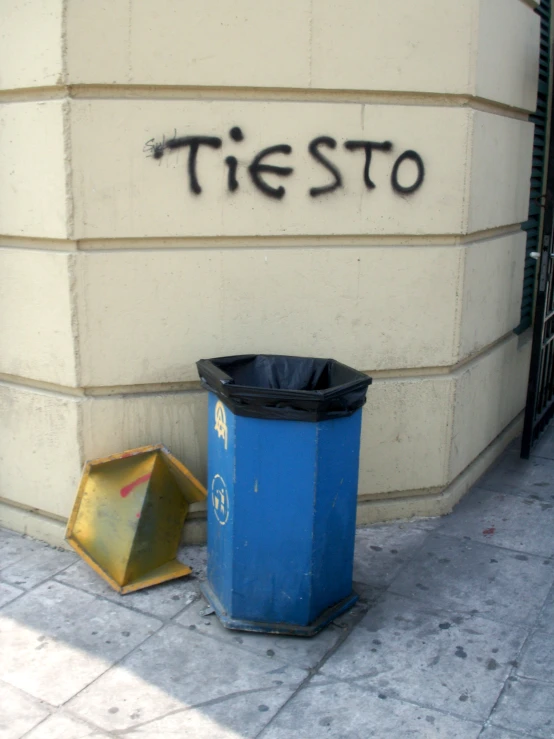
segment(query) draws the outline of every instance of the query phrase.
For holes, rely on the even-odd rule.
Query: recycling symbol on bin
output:
[[[222,477],[217,473],[212,480],[211,491],[211,501],[215,516],[218,521],[221,525],[225,525],[227,523],[229,516],[229,498],[226,484]]]
[[[228,441],[228,430],[226,420],[226,415],[224,406],[222,402],[218,401],[215,408],[215,424],[214,428],[217,433],[219,438],[223,438],[224,442],[224,447],[227,451]]]

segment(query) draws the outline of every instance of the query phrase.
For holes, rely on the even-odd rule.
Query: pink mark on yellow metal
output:
[[[125,486],[121,488],[120,493],[121,497],[125,498],[138,486],[148,481],[151,477],[151,472],[136,479],[132,482]]]

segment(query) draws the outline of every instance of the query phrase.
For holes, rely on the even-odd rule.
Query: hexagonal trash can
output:
[[[209,391],[208,454],[208,576],[203,591],[224,626],[234,629],[311,636],[355,603],[357,596],[352,589],[352,578],[362,405],[372,379],[334,360],[268,355],[247,355],[199,361],[197,365],[202,383]]]

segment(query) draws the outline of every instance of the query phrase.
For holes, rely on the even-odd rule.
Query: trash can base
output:
[[[317,619],[307,626],[298,625],[287,623],[253,621],[234,618],[230,617],[223,608],[219,600],[208,583],[204,582],[200,587],[202,593],[215,612],[222,625],[226,628],[234,630],[308,637],[314,636],[340,615],[352,607],[357,601],[359,596],[354,591],[347,597],[323,612]]]

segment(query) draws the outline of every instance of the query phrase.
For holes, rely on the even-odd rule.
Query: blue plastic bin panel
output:
[[[211,392],[209,403],[208,528],[208,583],[227,615],[237,620],[268,623],[310,624],[326,609],[351,594],[361,415],[361,409],[348,417],[322,422],[282,421],[236,416]]]
[[[360,440],[362,412],[361,408],[350,417],[320,422],[318,426],[317,480],[313,532],[312,600],[310,614],[310,622],[329,606],[347,597],[352,592],[352,578],[355,538]]]
[[[208,579],[226,611],[230,611],[231,605],[232,583],[231,579],[234,565],[233,533],[235,517],[235,418],[211,392],[209,398],[208,433],[208,534]]]

